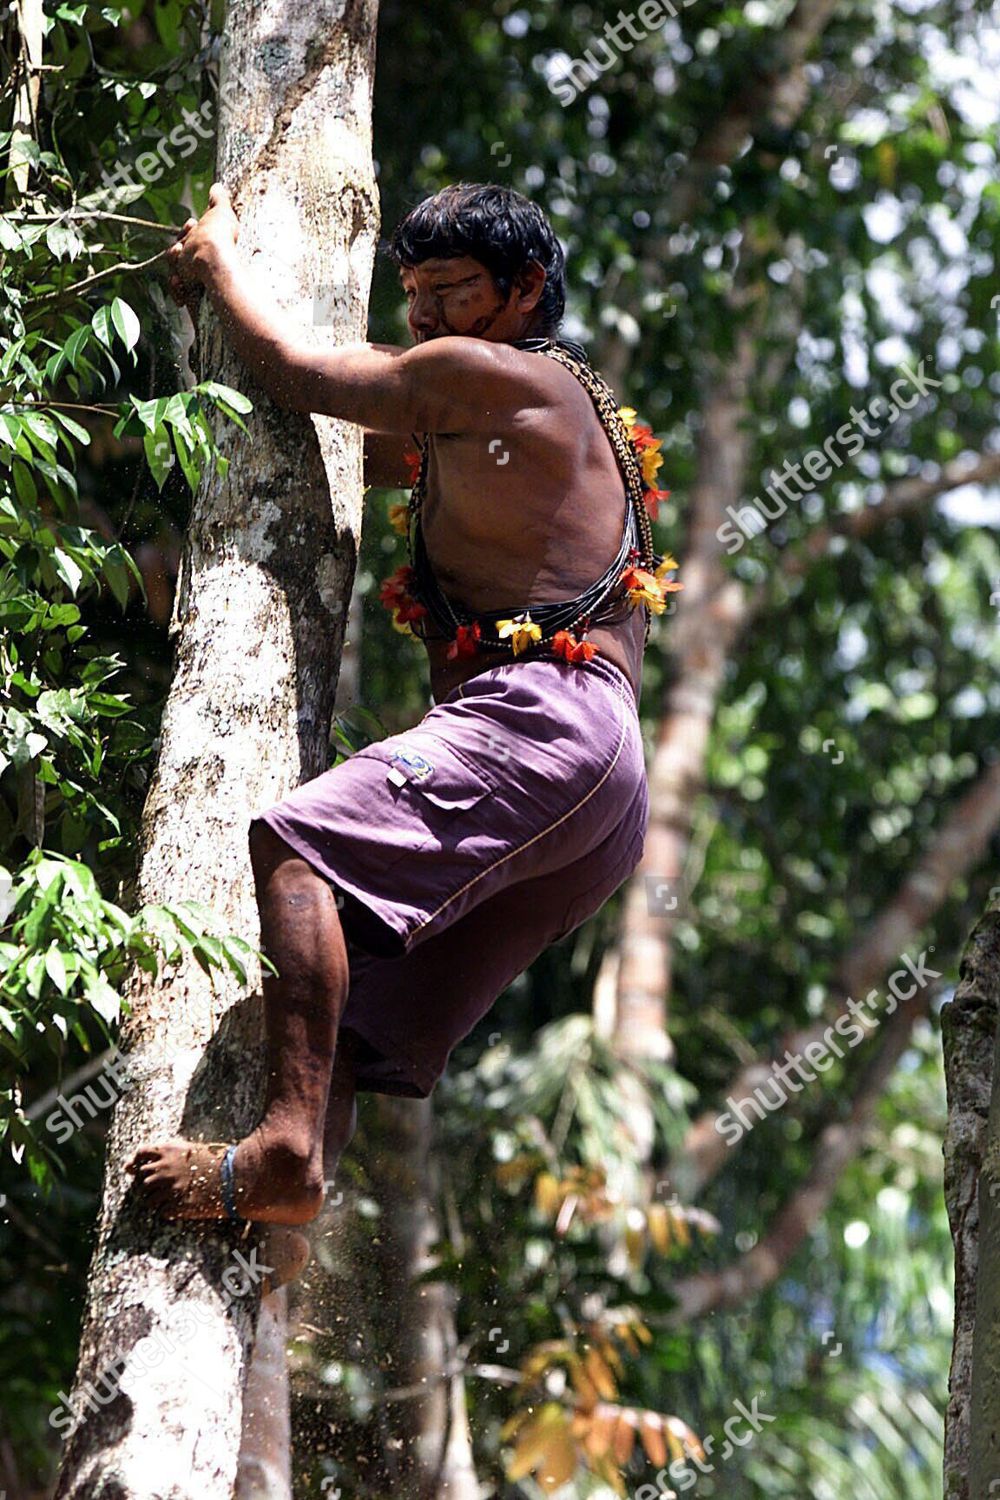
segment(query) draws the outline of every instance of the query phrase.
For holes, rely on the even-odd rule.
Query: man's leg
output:
[[[233,1163],[235,1209],[244,1218],[289,1224],[303,1223],[315,1217],[322,1205],[324,1177],[324,1132],[338,1024],[349,992],[349,964],[334,889],[264,823],[253,824],[250,841],[261,927],[261,948],[280,973],[264,975],[267,1080],[264,1113],[255,1131],[239,1142]],[[225,1216],[220,1170],[222,1151],[212,1144],[175,1140],[139,1149],[129,1164],[150,1205],[178,1218],[220,1218]],[[350,1080],[346,1066],[336,1070],[340,1100],[328,1133],[334,1146],[353,1125],[353,1110],[344,1109],[343,1094]]]

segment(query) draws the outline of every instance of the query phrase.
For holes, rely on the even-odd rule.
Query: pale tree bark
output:
[[[206,478],[193,507],[175,606],[176,671],[162,723],[160,751],[141,826],[138,898],[150,902],[200,901],[214,908],[223,927],[255,941],[259,930],[246,840],[251,816],[325,768],[343,622],[355,562],[361,511],[361,430],[324,417],[299,418],[273,408],[226,347],[207,307],[202,314],[202,373],[247,391],[255,403],[252,444],[224,423],[220,441],[231,462],[226,479]],[[263,1087],[258,966],[251,971],[249,993],[231,976],[209,978],[188,959],[156,980],[136,970],[126,982],[132,1013],[122,1038],[134,1079],[114,1113],[74,1399],[110,1373],[111,1399],[79,1411],[68,1432],[57,1496],[232,1500],[241,1434],[242,1392],[257,1310],[257,1290],[226,1300],[219,1280],[237,1242],[223,1227],[170,1226],[140,1211],[122,1165],[136,1145],[177,1134],[234,1141],[258,1119]],[[232,0],[223,41],[217,177],[230,188],[241,223],[241,249],[288,315],[304,321],[302,338],[335,342],[362,339],[377,223],[370,122],[375,0],[340,5]],[[318,287],[324,291],[323,328],[308,325]]]
[[[282,1287],[262,1299],[253,1352],[244,1393],[241,1443],[234,1500],[292,1500],[291,1445],[291,1427],[289,1407],[289,1378],[285,1352],[288,1332],[287,1288]]]
[[[692,806],[703,785],[705,758],[728,659],[748,617],[748,591],[730,575],[716,531],[743,500],[752,445],[748,422],[747,384],[755,376],[772,385],[793,353],[801,321],[802,287],[794,287],[788,306],[777,315],[783,337],[776,355],[758,372],[757,336],[766,298],[744,285],[729,296],[730,310],[738,320],[734,352],[707,379],[687,532],[676,544],[685,589],[677,595],[668,638],[672,669],[650,770],[650,821],[643,861],[628,884],[622,910],[620,952],[607,959],[593,998],[599,1027],[629,1059],[670,1059],[673,1051],[667,1030],[673,939],[690,839]],[[767,124],[790,128],[807,101],[804,61],[831,18],[837,0],[799,0],[771,42],[767,66],[754,73],[703,130],[667,195],[666,222],[677,225],[690,218],[718,169],[734,161],[752,131]],[[647,248],[638,279],[641,286],[658,287],[672,258],[668,239],[661,233]],[[628,359],[636,353],[622,340],[604,340],[598,358],[612,382],[625,389]],[[744,259],[752,267],[755,253],[753,230],[744,225]]]
[[[416,1500],[478,1500],[479,1486],[474,1468],[463,1378],[456,1372],[455,1290],[441,1280],[418,1284],[417,1278],[433,1266],[432,1245],[441,1235],[437,1211],[439,1169],[433,1149],[433,1101],[378,1097],[378,1148],[372,1155],[369,1169],[375,1193],[384,1213],[387,1233],[381,1247],[381,1279],[390,1314],[385,1323],[391,1333],[385,1360],[406,1395],[390,1405],[391,1423],[400,1442],[404,1469],[402,1492]]]
[[[943,1050],[948,1099],[948,1121],[944,1145],[944,1188],[955,1251],[955,1323],[945,1427],[944,1500],[985,1500],[1000,1492],[1000,1407],[996,1385],[997,1298],[1000,1282],[1000,1206],[996,1201],[1000,1131],[1000,1075],[996,1059],[1000,1013],[1000,902],[994,901],[972,931],[961,962],[959,983],[953,1001],[942,1012]]]
[[[10,201],[23,196],[27,190],[30,168],[30,162],[23,149],[26,143],[39,141],[37,125],[42,65],[43,39],[43,0],[16,0],[11,9],[15,23],[15,67],[17,79],[9,152],[10,176],[8,194]]]

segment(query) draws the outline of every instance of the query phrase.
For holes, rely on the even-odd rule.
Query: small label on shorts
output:
[[[410,776],[406,775],[396,767],[391,767],[387,773],[387,779],[397,785],[403,785],[408,780],[421,780],[429,776],[433,770],[433,765],[422,756],[412,751],[398,751],[391,756],[392,760],[401,762],[410,770]]]

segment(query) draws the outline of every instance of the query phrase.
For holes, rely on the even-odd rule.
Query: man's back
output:
[[[430,433],[427,490],[422,517],[428,555],[444,593],[473,612],[572,598],[601,576],[619,550],[628,504],[621,471],[589,395],[567,368],[541,354],[503,345],[493,345],[500,369],[510,367],[512,388],[534,390],[532,404],[498,401],[494,432]],[[593,627],[587,637],[625,672],[638,698],[643,638],[641,611],[635,611],[620,624]],[[446,643],[427,640],[436,699],[485,666],[483,655],[447,662]],[[463,357],[462,339],[448,339],[458,361]]]

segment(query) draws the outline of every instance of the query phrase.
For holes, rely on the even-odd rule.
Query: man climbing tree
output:
[[[208,294],[231,346],[276,403],[293,411],[328,414],[365,427],[368,482],[394,485],[415,478],[406,531],[411,560],[382,589],[401,629],[418,629],[428,653],[434,704],[416,727],[370,746],[253,816],[250,841],[264,951],[279,972],[264,977],[268,1088],[262,1118],[251,1134],[231,1144],[174,1139],[142,1145],[129,1164],[147,1201],[170,1217],[303,1223],[315,1217],[337,1158],[352,1134],[358,1088],[427,1097],[457,1044],[541,951],[594,913],[640,861],[649,802],[637,705],[650,612],[663,610],[674,560],[654,553],[648,517],[652,474],[630,410],[621,410],[578,346],[557,336],[564,306],[564,255],[542,210],[509,188],[463,184],[446,189],[412,209],[391,237],[415,345],[410,349],[362,343],[324,350],[297,345],[256,286],[237,249],[238,223],[225,189],[215,185],[204,217],[189,220],[170,254],[172,295],[181,303]]]

